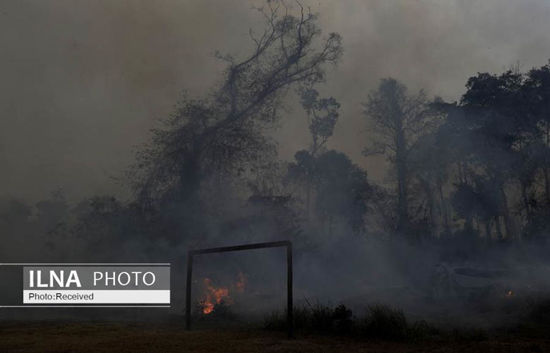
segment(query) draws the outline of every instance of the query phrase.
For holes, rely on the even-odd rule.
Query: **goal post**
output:
[[[287,261],[287,328],[288,338],[293,337],[293,275],[292,252],[292,243],[289,241],[278,241],[274,242],[269,242],[248,244],[242,245],[211,248],[192,250],[188,251],[187,264],[186,295],[186,329],[191,330],[191,304],[193,261],[194,256],[206,254],[230,252],[268,248],[281,247],[286,247]]]

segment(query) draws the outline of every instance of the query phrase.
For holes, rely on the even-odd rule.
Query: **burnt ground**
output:
[[[298,335],[296,339],[288,340],[283,333],[249,329],[203,330],[187,332],[179,325],[157,324],[99,323],[60,323],[56,322],[26,323],[17,322],[0,324],[0,352],[23,352],[27,353],[40,352],[91,352],[95,353],[108,352],[161,352],[165,353],[176,352],[207,352],[211,353],[250,352],[463,352],[473,353],[480,352],[486,353],[517,352],[550,352],[550,336],[531,338],[507,335],[497,335],[479,340],[427,340],[420,342],[398,342],[368,341],[342,337],[330,337],[315,335]]]

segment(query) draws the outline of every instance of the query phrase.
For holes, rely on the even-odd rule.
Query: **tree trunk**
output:
[[[527,218],[530,215],[531,211],[527,190],[528,187],[526,182],[521,182],[521,192],[523,202]]]
[[[308,179],[306,183],[306,219],[309,221],[311,218],[311,185],[312,181],[311,180],[311,176],[308,175]]]
[[[441,212],[441,216],[443,220],[443,225],[444,231],[446,235],[449,235],[451,231],[450,229],[449,214],[446,200],[445,199],[443,193],[443,188],[441,180],[439,180],[438,183],[438,187],[440,202]]]
[[[497,238],[498,240],[502,240],[504,237],[502,232],[502,228],[500,222],[500,217],[498,216],[496,216],[494,220],[496,225],[497,234]]]
[[[400,126],[397,131],[396,142],[396,160],[397,176],[398,210],[398,231],[403,232],[407,230],[409,222],[408,209],[407,171],[406,154],[406,144],[404,132]]]
[[[439,232],[440,224],[436,212],[435,200],[433,191],[429,181],[425,180],[426,179],[419,178],[425,193],[427,200],[429,210],[430,224],[431,236],[435,238]]]
[[[504,186],[500,183],[499,191],[501,200],[501,205],[502,209],[501,212],[504,219],[504,223],[506,231],[506,236],[511,239],[517,238],[517,234],[516,230],[515,223],[511,215],[508,207],[507,198],[506,194],[504,190]]]
[[[486,242],[490,242],[490,241],[492,238],[491,223],[491,219],[489,218],[485,220],[485,234]]]

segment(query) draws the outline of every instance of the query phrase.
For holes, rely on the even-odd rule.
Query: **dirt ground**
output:
[[[99,353],[104,352],[145,352],[149,353],[192,352],[224,353],[237,352],[411,352],[465,352],[472,353],[481,352],[485,353],[520,352],[550,352],[550,334],[548,339],[530,339],[490,338],[482,341],[440,342],[433,341],[413,343],[379,342],[360,341],[341,337],[301,336],[290,340],[285,337],[284,333],[258,330],[199,330],[186,333],[182,327],[154,324],[82,323],[11,323],[0,325],[0,352],[23,352],[27,353],[40,352],[64,353],[75,352]]]

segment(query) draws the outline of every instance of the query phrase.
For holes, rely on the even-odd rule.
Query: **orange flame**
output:
[[[215,287],[212,282],[212,280],[208,278],[204,278],[203,281],[205,290],[203,298],[200,302],[202,309],[203,314],[207,315],[213,312],[216,304],[224,303],[228,304],[233,303],[229,295],[229,288],[225,287]],[[231,291],[235,291],[239,293],[243,293],[246,287],[247,279],[245,275],[241,272],[239,272],[237,280],[234,285],[231,286]]]
[[[204,284],[206,289],[205,298],[201,301],[203,314],[207,315],[208,314],[212,313],[216,304],[220,304],[224,300],[229,299],[229,292],[228,288],[224,287],[217,288],[213,286],[212,281],[208,278],[204,278]]]

